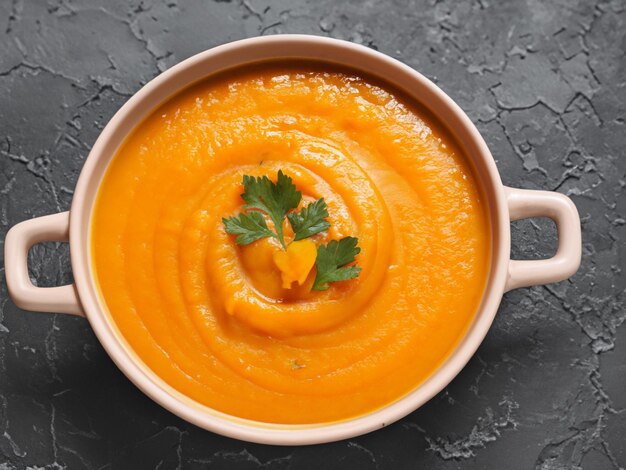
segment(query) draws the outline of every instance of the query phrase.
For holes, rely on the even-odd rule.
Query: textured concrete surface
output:
[[[626,467],[626,295],[625,257],[626,223],[626,5],[625,1],[453,0],[413,1],[261,0],[179,1],[0,0],[0,240],[10,226],[24,219],[68,209],[76,180],[93,141],[111,116],[131,94],[162,70],[201,50],[239,38],[271,33],[300,32],[349,39],[399,58],[435,81],[464,108],[488,141],[506,185],[557,190],[574,198],[583,220],[583,265],[575,278],[558,284],[515,291],[506,295],[492,329],[476,356],[447,390],[407,418],[373,434],[334,444],[299,448],[268,447],[233,441],[195,428],[158,407],[131,385],[109,360],[84,319],[22,312],[8,300],[3,278],[0,287],[0,469],[128,469],[221,468],[246,469],[425,469],[614,469]],[[71,281],[67,245],[50,243],[31,250],[32,276],[40,286]],[[553,224],[535,219],[514,224],[514,256],[528,258],[548,255],[556,249]]]

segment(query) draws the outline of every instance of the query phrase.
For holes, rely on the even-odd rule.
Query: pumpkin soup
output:
[[[292,67],[278,63],[237,69],[197,83],[162,104],[131,133],[111,162],[102,183],[92,218],[92,259],[101,297],[121,334],[147,366],[178,391],[204,405],[234,416],[270,423],[321,423],[357,417],[397,400],[423,382],[454,349],[471,322],[481,300],[488,271],[490,240],[487,210],[468,163],[448,133],[421,108],[387,86],[347,70],[323,68],[313,64]],[[269,204],[270,196],[289,203]],[[253,191],[265,193],[254,202]]]

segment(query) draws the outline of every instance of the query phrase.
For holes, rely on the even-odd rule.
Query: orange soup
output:
[[[488,273],[490,238],[486,207],[467,160],[447,132],[420,107],[386,85],[346,70],[267,63],[220,74],[194,85],[168,100],[138,125],[119,150],[103,179],[92,219],[92,258],[101,296],[112,319],[133,350],[151,370],[179,392],[208,407],[238,417],[272,423],[323,423],[355,417],[383,407],[412,391],[440,366],[464,335],[480,303]],[[348,236],[357,237],[361,250],[355,259],[361,270],[356,279],[330,283],[328,290],[310,290],[315,266],[303,282],[285,283],[276,253],[284,249],[271,236],[240,246],[226,230],[222,219],[242,212],[242,175],[275,179],[279,170],[292,179],[305,203],[323,198],[327,204],[329,228],[311,238],[317,245]],[[294,237],[285,224],[286,240]]]

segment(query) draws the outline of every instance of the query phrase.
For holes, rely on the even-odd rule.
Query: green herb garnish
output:
[[[266,213],[274,224],[276,232],[276,237],[284,248],[286,248],[283,232],[283,221],[288,211],[297,208],[303,195],[298,191],[293,183],[291,178],[285,175],[279,169],[277,177],[277,183],[273,183],[267,176],[256,177],[244,175],[243,180],[244,192],[241,196],[245,203],[244,209],[248,209],[259,210]]]
[[[234,216],[222,219],[225,231],[236,236],[236,244],[247,245],[263,238],[270,237],[277,238],[285,250],[287,246],[283,231],[283,224],[286,217],[294,233],[294,241],[298,241],[327,230],[331,225],[326,219],[329,215],[326,202],[321,198],[296,211],[302,199],[302,194],[296,188],[291,178],[279,170],[276,183],[272,182],[267,176],[257,177],[244,175],[242,182],[245,191],[240,195],[245,203],[243,208],[249,210]],[[346,266],[354,261],[361,248],[357,248],[358,239],[354,237],[346,237],[338,241],[334,240],[318,246],[315,264],[317,272],[312,290],[328,290],[328,283],[352,279],[358,276],[361,268],[355,265]],[[271,230],[261,212],[267,215],[274,225],[275,231]]]
[[[357,247],[358,239],[354,237],[345,237],[338,241],[333,240],[326,244],[318,245],[316,262],[315,263],[317,271],[316,277],[312,289],[315,290],[324,290],[328,289],[328,283],[347,280],[355,278],[359,275],[361,268],[357,266],[345,266],[355,261],[355,257],[361,250]]]
[[[320,232],[326,231],[331,225],[325,218],[329,216],[326,203],[323,198],[309,204],[300,211],[300,213],[292,212],[286,215],[295,235],[294,240],[300,240],[311,236]]]
[[[252,211],[254,212],[242,213],[236,216],[227,218],[223,218],[224,227],[226,232],[232,234],[237,234],[236,243],[240,245],[247,245],[262,238],[269,237],[277,237],[275,233],[268,228],[265,219],[261,213]]]

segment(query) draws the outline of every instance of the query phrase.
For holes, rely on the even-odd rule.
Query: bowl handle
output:
[[[69,241],[69,212],[55,214],[31,219],[20,223],[12,227],[7,234],[5,241],[5,274],[9,293],[14,303],[19,307],[26,310],[44,312],[58,312],[84,316],[81,304],[74,284],[55,287],[40,288],[33,285],[29,277],[27,264],[29,249],[35,244],[47,241]]]
[[[571,199],[557,192],[517,189],[505,187],[510,217],[510,221],[533,217],[548,217],[556,223],[558,236],[558,246],[556,254],[552,258],[537,260],[510,260],[505,292],[521,287],[550,283],[564,280],[576,273],[581,261],[581,228],[579,216],[575,206]]]

